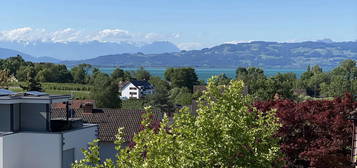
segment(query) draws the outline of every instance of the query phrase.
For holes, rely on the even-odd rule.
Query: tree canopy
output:
[[[111,108],[120,108],[121,106],[121,100],[119,99],[118,92],[118,87],[117,83],[113,82],[109,76],[109,75],[99,72],[98,72],[93,82],[93,86],[91,92],[91,96],[95,101],[96,99],[96,106],[98,107]]]
[[[185,68],[169,68],[165,71],[164,78],[171,83],[172,87],[180,87],[178,88],[184,87],[188,88],[192,93],[193,86],[198,84],[199,83],[197,75],[194,69],[189,67]]]
[[[250,168],[263,167],[267,168],[272,167],[281,167],[277,160],[280,156],[280,150],[278,144],[279,138],[274,136],[275,132],[279,129],[280,125],[275,115],[275,111],[267,111],[265,114],[251,107],[251,99],[241,93],[244,87],[242,81],[232,81],[229,85],[223,86],[218,86],[209,81],[207,90],[201,98],[198,111],[198,116],[193,116],[186,107],[178,113],[174,115],[174,122],[171,126],[166,115],[157,129],[151,127],[150,112],[146,113],[142,122],[144,129],[135,135],[133,139],[135,146],[131,148],[128,147],[121,149],[120,145],[123,141],[123,132],[119,131],[116,143],[119,154],[116,160],[108,160],[101,162],[98,154],[98,147],[95,142],[90,144],[89,150],[84,151],[85,159],[76,162],[73,166],[74,168],[87,167],[177,167],[245,167]]]

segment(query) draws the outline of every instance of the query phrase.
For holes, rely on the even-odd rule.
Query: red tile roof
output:
[[[95,109],[95,113],[83,113],[83,109],[79,108],[80,109],[74,109],[75,113],[73,117],[77,117],[82,118],[84,122],[98,124],[99,126],[99,139],[102,141],[114,142],[115,138],[116,133],[117,135],[117,130],[122,127],[124,128],[124,137],[126,141],[130,141],[134,134],[138,132],[141,126],[140,124],[142,119],[141,115],[146,111],[142,110],[114,109]],[[63,108],[53,108],[51,118],[65,118],[66,114],[66,110]],[[154,120],[161,120],[163,115],[160,111],[154,111]]]

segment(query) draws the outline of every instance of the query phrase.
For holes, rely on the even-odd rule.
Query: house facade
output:
[[[138,99],[142,98],[147,95],[155,93],[154,92],[154,88],[148,81],[142,80],[134,80],[127,82],[123,83],[120,87],[120,91],[119,91],[121,94],[120,98],[123,99]]]
[[[97,138],[98,125],[92,124],[84,124],[80,118],[72,118],[67,114],[65,119],[52,118],[51,103],[66,103],[70,100],[70,96],[56,96],[38,92],[30,92],[23,94],[15,93],[4,89],[0,89],[0,168],[22,168],[26,167],[33,168],[70,168],[72,163],[83,158],[81,148],[87,148],[89,142]],[[66,112],[71,111],[67,109]]]

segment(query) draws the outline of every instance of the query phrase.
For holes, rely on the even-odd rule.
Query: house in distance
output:
[[[148,81],[144,80],[130,80],[132,81],[125,82],[119,85],[119,91],[121,94],[120,98],[123,99],[139,99],[145,97],[146,95],[153,94],[154,92],[154,87]]]

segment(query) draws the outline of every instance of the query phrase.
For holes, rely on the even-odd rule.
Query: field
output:
[[[90,91],[91,87],[92,86],[83,84],[63,83],[41,83],[44,92],[51,94],[58,95],[70,95],[75,99],[90,99]],[[15,84],[11,84],[11,85],[9,89],[10,90],[17,92],[25,92],[19,87],[21,84],[22,83],[19,83]]]

